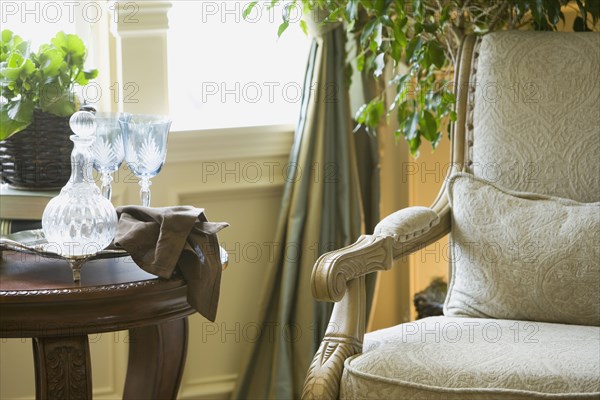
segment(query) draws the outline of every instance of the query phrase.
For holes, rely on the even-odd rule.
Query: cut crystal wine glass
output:
[[[171,120],[166,117],[153,115],[132,115],[128,121],[123,120],[119,120],[124,135],[125,143],[125,159],[130,170],[140,179],[139,183],[141,187],[140,193],[142,205],[146,207],[150,207],[150,191],[151,179],[159,173],[165,161],[167,149],[167,143]]]
[[[92,151],[94,159],[93,163],[94,167],[101,175],[101,191],[103,196],[111,201],[112,193],[111,183],[113,180],[113,173],[119,168],[123,161],[125,156],[125,152],[123,134],[118,120],[128,121],[132,115],[125,113],[118,114],[102,113],[95,113],[97,126],[96,135],[96,139],[92,147]]]

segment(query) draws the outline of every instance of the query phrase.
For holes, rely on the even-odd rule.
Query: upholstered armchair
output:
[[[465,38],[455,73],[458,118],[452,128],[452,166],[433,206],[402,209],[381,221],[372,235],[365,235],[348,247],[325,254],[316,262],[312,277],[312,291],[316,300],[335,302],[329,327],[306,376],[303,399],[527,399],[531,398],[600,399],[600,147],[600,33],[545,33],[512,31]],[[364,275],[391,268],[393,261],[450,234],[450,280],[443,316],[428,318],[365,334],[365,308]]]

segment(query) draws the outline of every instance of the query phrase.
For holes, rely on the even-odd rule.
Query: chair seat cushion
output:
[[[341,399],[486,399],[507,399],[511,400],[537,398],[566,399],[600,399],[600,331],[599,327],[507,320],[451,317],[431,317],[367,334],[362,354],[351,357],[345,362],[340,394]]]

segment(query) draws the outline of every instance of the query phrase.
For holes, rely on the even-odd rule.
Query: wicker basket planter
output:
[[[69,180],[71,170],[70,157],[74,145],[69,138],[71,132],[69,126],[69,117],[61,117],[35,110],[33,123],[29,127],[5,140],[0,142],[0,174],[3,181],[17,188],[42,190],[59,189]]]

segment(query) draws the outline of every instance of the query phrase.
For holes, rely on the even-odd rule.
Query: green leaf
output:
[[[31,121],[27,122],[22,122],[11,119],[8,115],[8,110],[9,104],[5,103],[0,105],[0,140],[4,140],[16,133],[24,129],[31,124]]]
[[[308,36],[308,28],[305,20],[303,18],[299,23],[300,27],[306,36],[307,34]]]
[[[396,64],[401,61],[402,51],[402,49],[399,43],[395,40],[391,42],[391,56],[393,60],[394,60]]]
[[[74,79],[74,82],[81,86],[83,86],[87,84],[88,83],[88,79],[86,77],[84,72],[82,71],[80,71]]]
[[[62,53],[57,49],[53,48],[49,48],[43,52],[39,55],[39,59],[40,69],[44,75],[48,76],[57,74],[63,63]]]
[[[57,49],[61,49],[64,53],[77,54],[81,55],[85,54],[85,46],[81,38],[74,34],[66,34],[63,32],[58,32],[51,42]]]
[[[397,119],[400,124],[401,125],[405,126],[406,124],[409,113],[407,109],[407,102],[403,101],[403,102],[399,103],[397,111]]]
[[[363,71],[365,63],[365,56],[364,52],[362,52],[357,56],[356,60],[357,64],[357,70],[359,71]]]
[[[418,136],[418,127],[420,118],[418,112],[414,111],[412,115],[407,122],[409,123],[408,127],[408,131],[404,134],[408,140],[412,140],[416,137]]]
[[[374,53],[375,52],[380,48],[383,41],[383,34],[382,36],[383,27],[381,23],[379,23],[375,25],[374,34],[371,44],[371,49]]]
[[[548,4],[547,7],[546,12],[549,22],[554,26],[556,26],[560,21],[560,6],[559,2],[554,4]]]
[[[84,71],[85,78],[89,80],[94,79],[98,76],[98,70],[96,69],[92,69],[94,70],[88,70]]]
[[[365,124],[371,128],[375,128],[378,126],[381,119],[385,112],[385,108],[383,102],[380,100],[372,100],[367,106]]]
[[[419,149],[421,142],[420,135],[416,134],[412,139],[408,139],[409,147],[411,154],[414,158],[418,158],[420,154]]]
[[[425,23],[424,25],[423,23],[423,27],[425,31],[425,32],[433,34],[434,33],[435,33],[438,28],[438,25],[435,23]]]
[[[414,12],[416,16],[421,16],[423,13],[423,5],[422,0],[414,0],[413,2],[414,8]]]
[[[382,74],[385,67],[385,53],[381,53],[376,56],[376,57],[374,61],[375,65],[374,76],[379,78]]]
[[[26,59],[22,57],[19,53],[12,53],[4,66],[0,71],[0,75],[12,82],[15,82],[20,79],[21,80],[25,79],[35,71],[36,67],[30,59]]]
[[[595,1],[589,0],[591,1],[586,1],[586,3],[585,7],[587,12],[592,15],[593,23],[595,24],[600,18],[600,3],[599,1]]]
[[[13,32],[12,31],[8,29],[4,29],[1,33],[1,38],[2,44],[6,43],[7,44],[10,42],[13,36]]]
[[[366,118],[367,104],[362,104],[364,105],[360,106],[355,115],[355,117],[356,121],[360,124],[365,124]]]
[[[25,58],[19,53],[12,53],[9,57],[6,62],[5,69],[12,69],[10,70],[22,68],[21,67],[24,62]],[[6,76],[6,73],[2,75]]]
[[[386,7],[386,0],[375,0],[374,5],[375,11],[378,16],[382,16]]]
[[[49,87],[46,93],[40,95],[39,101],[41,110],[59,116],[68,116],[72,114],[76,111],[74,101],[74,94],[67,90],[66,90],[57,94],[55,88]]]
[[[358,10],[358,1],[356,0],[348,0],[347,4],[346,5],[345,12],[348,20],[351,21],[355,20],[357,16]]]
[[[281,36],[284,32],[289,26],[289,21],[285,20],[279,25],[278,32],[278,37],[282,37]]]
[[[402,48],[406,47],[407,43],[407,39],[405,34],[399,27],[395,27],[394,32],[394,39]]]
[[[377,19],[372,19],[365,25],[360,36],[360,44],[364,47],[366,47],[367,42],[372,35],[374,30],[377,23]]]
[[[577,4],[583,20],[583,24],[585,28],[586,25],[587,19],[587,12],[586,7],[582,4],[581,0],[576,0],[576,2]]]
[[[436,67],[441,68],[444,64],[446,60],[444,51],[441,46],[437,41],[429,41],[428,44],[428,51],[429,57],[431,61]]]
[[[414,58],[421,48],[422,44],[421,38],[419,37],[414,37],[414,38],[410,40],[407,46],[406,51],[406,59],[409,61],[413,61]]]
[[[242,14],[244,19],[246,19],[258,2],[258,0],[255,0],[248,4],[245,9],[244,9]]]
[[[9,118],[18,122],[22,123],[26,123],[31,121],[33,117],[34,103],[30,99],[26,98],[22,98],[8,103],[8,108],[7,113]]]
[[[420,123],[421,130],[425,138],[431,142],[435,141],[438,135],[438,127],[436,119],[433,115],[429,110],[423,110],[423,112]]]

